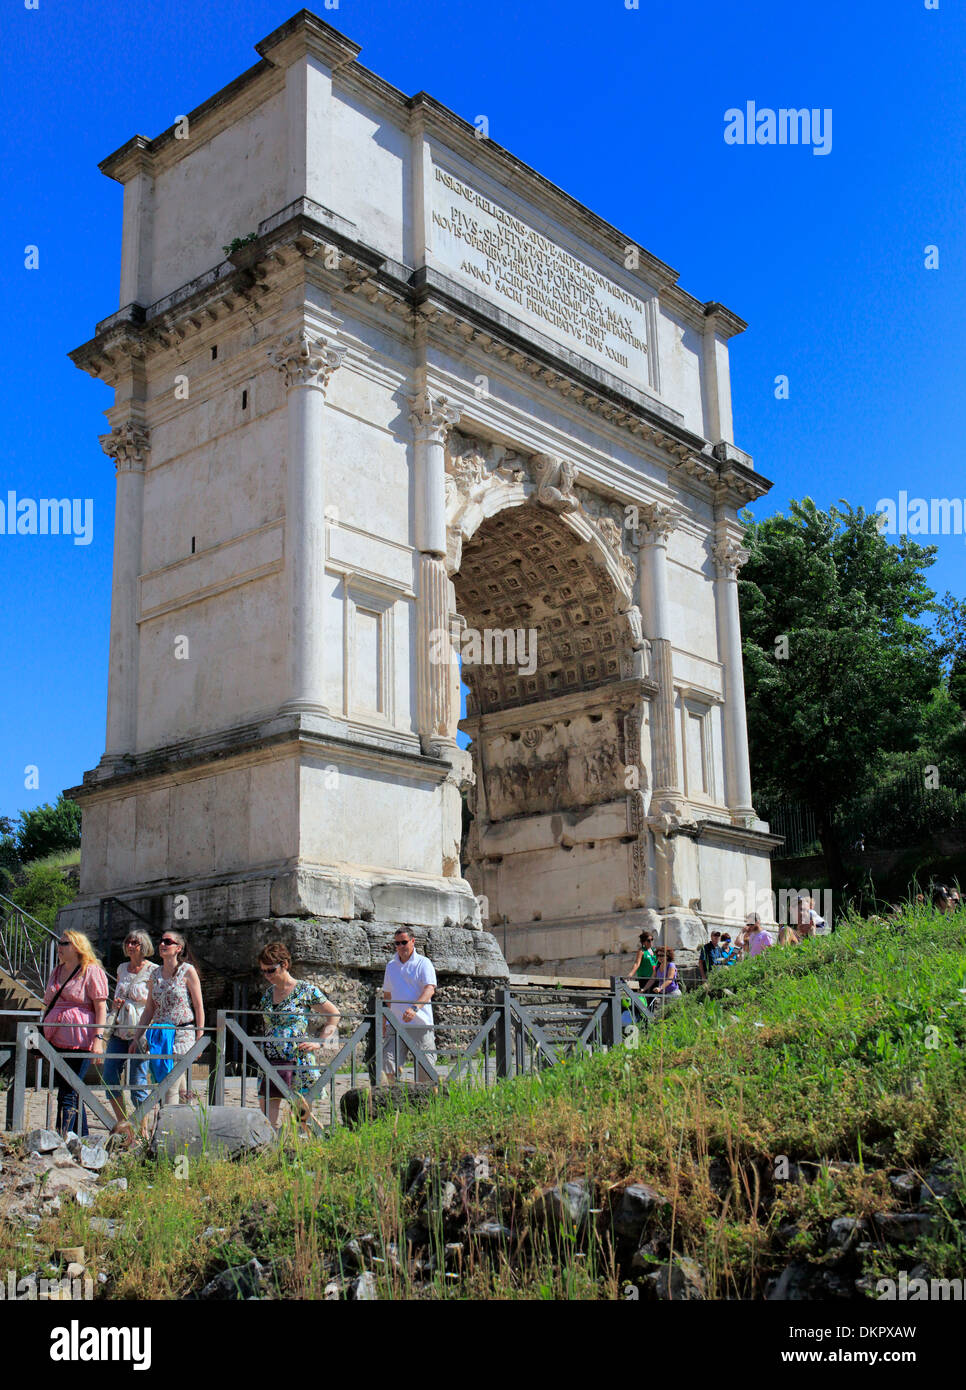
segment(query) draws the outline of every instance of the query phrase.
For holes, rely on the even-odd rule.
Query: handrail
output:
[[[12,900],[0,893],[1,912],[0,919],[0,966],[16,981],[42,997],[56,960],[56,946],[59,936]]]
[[[263,1011],[245,1009],[217,1010],[216,1026],[208,1025],[186,1054],[155,1054],[174,1061],[174,1070],[153,1086],[130,1120],[139,1123],[182,1075],[189,1079],[191,1064],[208,1048],[211,1065],[207,1088],[211,1104],[224,1105],[229,1071],[240,1062],[240,1106],[247,1109],[250,1071],[264,1078],[314,1132],[340,1124],[338,1085],[359,1086],[357,1071],[367,1072],[370,1086],[382,1080],[388,1038],[383,1039],[383,1023],[395,1038],[397,1079],[411,1060],[416,1078],[426,1077],[430,1083],[488,1085],[566,1062],[588,1053],[636,1043],[637,1029],[630,1033],[621,1020],[629,1003],[632,1020],[646,1029],[651,1021],[642,999],[619,977],[612,978],[610,992],[590,999],[569,1037],[549,1036],[533,1013],[533,1003],[522,1002],[504,987],[491,1002],[472,1001],[479,1017],[449,1023],[436,1015],[431,1039],[416,1038],[392,1012],[379,991],[373,991],[373,1008],[344,1010],[339,1021],[346,1033],[334,1042],[332,1054],[279,1063],[269,1058],[271,1037],[249,1031],[249,1019]],[[7,1122],[14,1128],[24,1128],[29,1050],[35,1051],[36,1089],[43,1090],[43,1070],[68,1081],[101,1122],[113,1129],[113,1119],[93,1091],[103,1091],[110,1103],[126,1086],[82,1077],[71,1068],[90,1053],[59,1054],[45,1039],[35,1013],[18,1012],[16,1061]],[[433,1001],[434,1010],[466,1010],[468,1000]],[[313,1115],[312,1106],[328,1097],[328,1114]],[[119,1048],[112,1041],[106,1051],[116,1057]],[[90,1028],[90,1022],[61,1027]]]
[[[35,918],[18,904],[0,892],[0,903],[5,904],[19,915],[29,920],[33,926],[40,927],[40,930],[58,942],[60,935]]]
[[[153,930],[157,930],[157,923],[150,920],[129,904],[123,900],[114,895],[110,895],[99,900],[101,905],[108,903],[116,904],[135,917]]]
[[[60,934],[48,927],[10,898],[0,892],[0,965],[13,979],[24,982],[42,996],[50,976],[57,963],[56,946],[60,939]],[[115,976],[104,967],[108,982],[115,983]],[[42,935],[39,942],[35,939],[37,928]]]

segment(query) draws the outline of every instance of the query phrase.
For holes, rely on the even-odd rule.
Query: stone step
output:
[[[37,1010],[42,1008],[42,1003],[26,984],[0,969],[0,1011],[19,1011]],[[9,1016],[0,1016],[0,1043],[6,1046],[16,1044],[18,1017]],[[13,1060],[9,1059],[4,1068],[5,1072],[12,1072]]]
[[[42,1007],[42,1001],[26,982],[15,977],[0,968],[0,1009],[6,1010],[11,1009],[37,1009]]]

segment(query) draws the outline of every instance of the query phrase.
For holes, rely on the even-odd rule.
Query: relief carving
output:
[[[623,550],[624,528],[610,517],[601,517],[596,522],[596,526],[603,538],[605,543],[613,552],[617,558],[621,567],[629,581],[633,584],[636,576],[636,566],[634,560]]]
[[[518,738],[508,733],[483,734],[484,758],[488,818],[494,820],[561,809],[572,809],[622,799],[625,795],[625,763],[620,750],[624,740],[621,712],[611,708],[597,723],[588,714],[522,730]]]
[[[542,453],[531,456],[531,466],[537,487],[536,502],[558,513],[575,511],[580,508],[580,501],[574,493],[576,467],[566,460],[562,461],[549,454]]]
[[[631,901],[626,905],[630,908],[647,907],[648,829],[645,799],[642,791],[632,791],[628,797],[628,820],[630,833],[635,837],[631,846]]]
[[[450,548],[457,563],[461,549],[462,533],[461,521],[467,510],[480,501],[494,488],[518,488],[530,482],[526,464],[521,456],[503,446],[466,435],[451,429],[445,437],[445,484],[447,520],[450,533]]]

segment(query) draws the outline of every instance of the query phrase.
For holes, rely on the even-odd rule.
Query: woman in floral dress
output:
[[[283,942],[273,942],[264,947],[258,958],[259,969],[267,985],[259,1005],[264,1017],[264,1055],[278,1072],[282,1080],[298,1097],[300,1121],[304,1128],[311,1106],[299,1095],[316,1081],[320,1073],[314,1066],[305,1064],[308,1054],[318,1051],[322,1044],[322,1040],[307,1038],[310,1012],[315,1011],[327,1016],[320,1039],[327,1040],[335,1034],[340,1013],[316,985],[295,978],[290,974],[291,958]],[[282,1094],[266,1075],[260,1087],[261,1106],[274,1128],[278,1129],[278,1116]]]
[[[173,1068],[174,1063],[164,1063],[157,1054],[173,1053],[178,1057],[188,1052],[196,1041],[202,1039],[205,1020],[200,981],[197,970],[189,958],[190,953],[185,938],[178,932],[168,928],[159,941],[162,965],[153,975],[149,998],[130,1046],[132,1052],[139,1050],[141,1038],[151,1029],[147,1051],[152,1054],[152,1073],[157,1081]],[[180,1099],[183,1104],[190,1096],[190,1074],[185,1074],[166,1091],[164,1105],[174,1105]],[[152,1046],[152,1038],[156,1039],[157,1031],[167,1024],[167,1037],[173,1027],[173,1045]]]

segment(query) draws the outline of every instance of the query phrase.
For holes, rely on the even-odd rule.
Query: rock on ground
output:
[[[650,1285],[654,1296],[660,1301],[703,1301],[705,1297],[705,1271],[693,1260],[687,1257],[677,1256],[671,1262],[670,1267],[664,1265],[658,1270],[646,1277],[645,1283]]]
[[[223,1271],[202,1288],[199,1297],[204,1300],[243,1300],[271,1297],[276,1293],[272,1264],[263,1264],[255,1257],[246,1264],[232,1267]]]
[[[160,1111],[150,1145],[151,1157],[162,1155],[195,1157],[208,1153],[230,1156],[262,1148],[274,1142],[275,1133],[269,1121],[260,1111],[224,1106],[215,1106],[198,1109],[188,1105],[163,1107]]]
[[[371,1087],[357,1087],[346,1091],[340,1102],[342,1121],[350,1129],[386,1114],[409,1108],[422,1109],[436,1098],[438,1093],[436,1088],[424,1085],[399,1084]]]
[[[614,1233],[618,1238],[638,1243],[656,1214],[665,1204],[665,1199],[657,1192],[646,1184],[636,1183],[625,1187],[613,1209],[613,1225]]]

